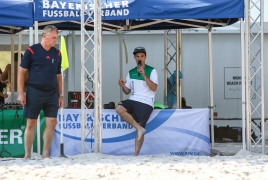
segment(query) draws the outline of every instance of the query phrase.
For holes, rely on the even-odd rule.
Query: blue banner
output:
[[[125,19],[136,20],[161,19],[204,19],[227,18],[244,18],[244,0],[201,0],[161,0],[103,0],[101,5],[102,11],[102,20],[127,20]],[[35,12],[34,21],[69,21],[73,20],[80,21],[81,4],[81,0],[67,0],[63,1],[53,0],[35,0]],[[95,5],[87,2],[95,2],[85,0],[85,5],[86,11],[91,12],[94,8]]]
[[[190,155],[210,155],[209,117],[209,109],[171,109],[169,110],[154,110],[147,123],[144,143],[140,152],[140,155],[177,155],[181,156]],[[120,117],[114,110],[103,110],[102,119],[102,153],[114,155],[133,155],[135,144],[136,130],[122,119]],[[77,155],[81,153],[81,109],[64,109],[63,122],[60,122],[61,114],[58,115],[58,122],[56,127],[51,149],[51,156],[58,156],[60,152],[60,137],[61,129],[63,126],[63,131],[65,155]],[[94,149],[94,137],[90,134],[86,139],[86,146],[85,153],[89,153],[89,149]],[[87,118],[85,123],[87,127],[93,127],[93,119],[86,113]],[[89,134],[89,129],[85,127],[85,135]]]

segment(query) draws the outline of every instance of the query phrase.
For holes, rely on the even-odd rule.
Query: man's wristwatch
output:
[[[63,94],[60,94],[59,97],[63,97]]]

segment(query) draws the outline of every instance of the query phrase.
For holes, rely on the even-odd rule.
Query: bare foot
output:
[[[31,157],[31,155],[25,154],[24,159],[30,159]]]
[[[46,158],[50,158],[50,155],[49,151],[47,151],[43,150],[42,154],[42,158],[45,159]]]
[[[42,159],[52,159],[50,156],[48,157],[42,157]]]
[[[146,131],[143,127],[140,127],[139,131],[138,129],[137,132],[138,133],[137,140],[139,141]]]
[[[42,159],[48,158],[51,159],[51,157],[49,156],[42,155]]]

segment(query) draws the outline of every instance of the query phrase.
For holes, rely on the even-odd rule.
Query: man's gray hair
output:
[[[44,27],[42,34],[43,37],[44,34],[48,34],[52,32],[52,31],[56,31],[58,34],[58,30],[56,26],[52,25],[48,25]]]

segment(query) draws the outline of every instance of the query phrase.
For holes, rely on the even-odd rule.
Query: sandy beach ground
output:
[[[136,157],[132,156],[115,156],[96,153],[79,155],[66,158],[57,157],[42,159],[37,155],[33,155],[33,159],[26,159],[18,158],[14,159],[10,158],[0,158],[0,179],[5,180],[28,179],[26,180],[45,179],[76,179],[80,180],[95,179],[118,179],[122,180],[131,179],[142,179],[146,180],[151,179],[157,179],[161,180],[166,179],[190,179],[201,179],[230,180],[234,179],[253,180],[268,180],[268,155],[256,154],[243,150],[241,150],[233,156],[221,156],[217,155],[213,157],[207,156],[140,156]]]

